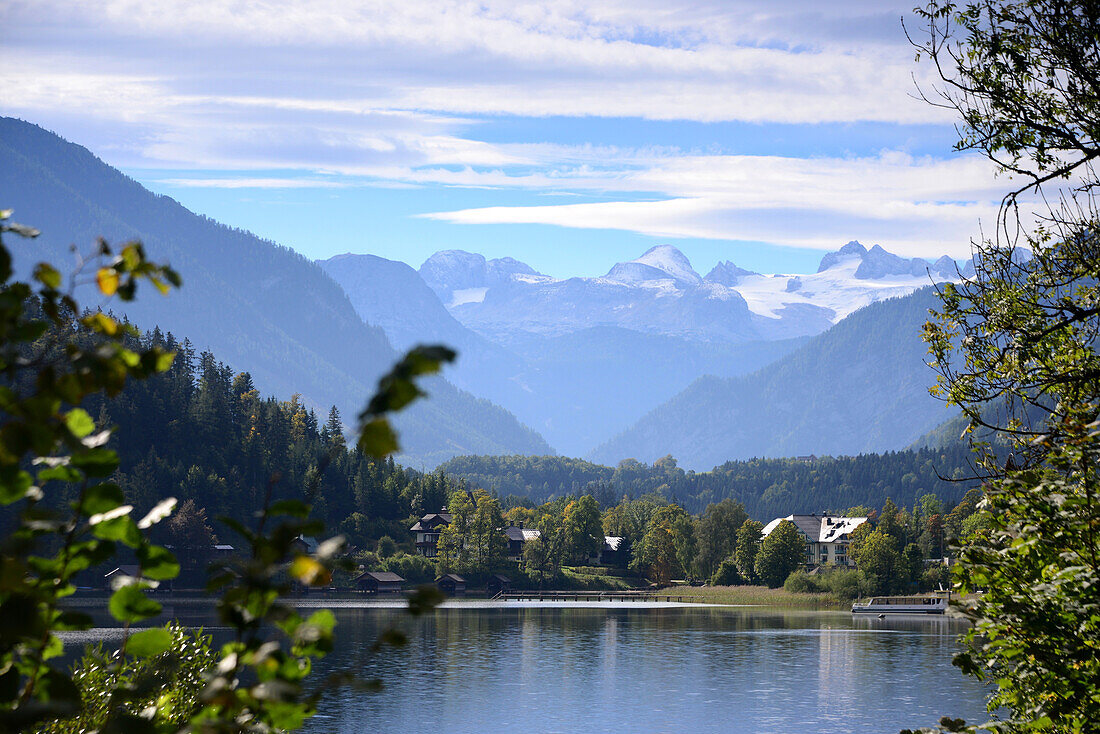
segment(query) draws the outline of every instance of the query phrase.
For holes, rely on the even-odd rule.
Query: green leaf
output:
[[[66,427],[78,438],[82,438],[88,435],[94,430],[95,426],[94,422],[88,413],[81,408],[75,408],[66,414],[65,419]]]
[[[111,614],[116,620],[126,623],[138,622],[157,615],[161,610],[161,604],[146,597],[139,585],[130,585],[121,588],[114,592],[110,598],[108,608]]]
[[[37,264],[34,270],[33,277],[48,288],[57,289],[61,287],[61,275],[58,270],[51,265],[43,262]]]
[[[89,521],[92,525],[92,532],[95,537],[105,540],[121,542],[133,548],[138,548],[142,542],[141,533],[133,519],[127,514],[118,514],[124,510],[128,512],[133,508],[127,505],[100,516],[94,516]],[[96,522],[96,517],[112,516]]]
[[[59,464],[39,471],[37,475],[37,480],[40,485],[50,481],[58,481],[70,483],[75,483],[80,481],[84,477],[77,470],[66,464]]]
[[[269,511],[269,515],[273,516],[284,515],[299,518],[303,518],[308,517],[310,510],[310,506],[303,501],[291,499],[277,501],[271,504]]]
[[[12,467],[3,467],[0,471],[0,504],[10,504],[24,498],[33,485],[33,478],[28,472]]]
[[[384,457],[398,450],[399,446],[396,435],[386,419],[382,418],[376,418],[366,423],[361,427],[358,446],[363,453],[376,458]]]
[[[180,569],[180,565],[173,553],[163,547],[154,545],[144,545],[139,547],[136,554],[139,561],[143,576],[156,580],[168,580],[178,576]]]
[[[172,635],[166,628],[154,628],[141,631],[131,636],[126,643],[126,651],[136,657],[152,657],[160,654],[168,650],[172,643]]]
[[[116,483],[102,483],[90,487],[85,491],[81,511],[88,516],[92,516],[109,512],[123,505],[125,500],[122,490]]]
[[[108,477],[117,469],[119,461],[117,453],[109,449],[97,448],[76,453],[72,456],[71,463],[85,472],[89,477]]]

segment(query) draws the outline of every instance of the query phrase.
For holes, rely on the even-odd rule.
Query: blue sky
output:
[[[82,145],[151,188],[195,210],[320,258],[344,252],[367,252],[417,265],[436,250],[458,248],[496,257],[511,255],[552,276],[597,275],[659,243],[676,244],[703,273],[721,259],[764,272],[813,271],[822,254],[854,238],[908,256],[966,256],[981,221],[991,221],[1004,183],[979,156],[953,153],[952,117],[914,98],[915,82],[931,90],[930,69],[915,63],[900,26],[912,3],[858,1],[845,3],[622,0],[548,3],[368,0],[288,0],[284,2],[15,0],[0,7],[0,62],[7,71],[0,112],[36,122]]]

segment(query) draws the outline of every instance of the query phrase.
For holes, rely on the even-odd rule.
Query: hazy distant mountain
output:
[[[876,303],[863,308],[783,358],[749,376],[730,379],[705,376],[588,456],[591,460],[612,465],[627,457],[649,462],[671,453],[687,468],[708,469],[725,461],[759,456],[840,455],[904,448],[953,414],[927,392],[935,376],[925,364],[927,348],[920,338],[920,328],[937,302],[933,289],[925,288],[907,296]]]
[[[654,247],[635,260],[617,264],[603,277],[554,279],[513,258],[487,259],[480,255],[456,250],[437,252],[419,268],[419,277],[405,265],[370,256],[338,256],[322,265],[346,290],[362,318],[383,327],[392,340],[402,344],[421,333],[454,345],[461,351],[458,366],[447,374],[457,385],[500,404],[545,436],[558,450],[571,455],[586,454],[701,377],[729,378],[744,375],[792,351],[804,338],[824,332],[858,307],[889,297],[905,295],[935,279],[955,278],[954,263],[947,257],[935,263],[899,258],[882,249],[853,242],[824,256],[817,272],[798,275],[763,275],[723,261],[702,278],[679,249],[666,245]]]
[[[323,412],[335,403],[350,425],[379,378],[397,355],[381,329],[362,322],[340,287],[315,264],[290,250],[191,213],[169,197],[157,196],[80,147],[34,125],[9,118],[0,118],[0,190],[5,208],[14,208],[17,220],[40,228],[44,234],[33,242],[11,242],[18,265],[25,270],[34,260],[46,258],[63,267],[72,261],[69,245],[88,251],[100,235],[115,243],[140,238],[153,260],[167,261],[183,275],[184,288],[163,299],[149,288],[132,304],[111,303],[144,328],[160,327],[192,340],[198,349],[209,348],[236,369],[251,371],[258,388],[286,399],[297,392]],[[455,454],[495,452],[547,453],[550,446],[501,408],[459,390],[439,379],[431,382],[433,397],[397,419],[405,449],[414,464],[433,465]],[[84,292],[84,301],[95,305],[94,293]]]
[[[456,322],[437,297],[507,279],[492,263],[503,263],[510,273],[534,274],[517,261],[489,261],[463,253],[441,253],[432,259],[438,279],[435,290],[428,287],[416,272],[404,264],[369,255],[340,255],[319,263],[344,288],[361,318],[382,327],[392,341],[402,346],[432,338],[458,348],[459,360],[446,374],[456,384],[501,405],[538,430],[558,450],[574,455],[584,453],[617,433],[704,374],[729,376],[747,373],[789,352],[797,343],[782,341],[736,344],[697,342],[616,327],[594,327],[556,336],[516,332],[507,340],[507,348],[493,343]],[[440,262],[453,266],[450,277],[441,273]],[[454,286],[453,291],[441,285],[444,281]]]
[[[873,302],[907,294],[934,281],[957,279],[954,261],[944,257],[935,263],[897,257],[876,245],[869,250],[857,242],[850,242],[838,251],[825,255],[816,274],[757,274],[727,262],[720,263],[702,278],[681,251],[670,245],[655,246],[637,259],[615,265],[600,278],[552,279],[511,258],[487,261],[481,256],[454,250],[437,253],[421,265],[420,274],[456,319],[469,328],[504,346],[523,334],[560,335],[595,327],[612,326],[695,341],[734,343],[817,335],[860,307]]]

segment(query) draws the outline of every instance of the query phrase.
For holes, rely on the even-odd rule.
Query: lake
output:
[[[333,609],[338,619],[338,648],[316,666],[318,675],[349,668],[365,678],[380,678],[386,687],[379,694],[345,689],[327,696],[319,713],[304,729],[312,734],[411,734],[420,730],[467,734],[518,729],[530,734],[585,732],[750,732],[754,734],[835,733],[886,734],[936,723],[942,715],[985,721],[983,686],[961,675],[950,663],[965,622],[949,617],[854,618],[849,612],[786,611],[772,608],[707,606],[628,602],[564,604],[458,601],[416,620],[403,613],[401,604],[325,601],[316,604]],[[189,624],[210,626],[209,607],[168,604],[166,611]],[[409,634],[408,646],[371,652],[379,631],[396,626]],[[99,629],[85,634],[94,639],[111,638],[111,630]]]
[[[319,732],[403,734],[423,729],[460,734],[520,729],[531,734],[558,732],[751,732],[758,733],[831,732],[886,733],[935,723],[945,714],[984,721],[984,689],[950,665],[964,621],[943,617],[855,618],[848,612],[780,611],[760,608],[609,603],[604,605],[484,604],[470,602],[450,605],[425,618],[411,621],[397,609],[349,608],[336,609],[344,642],[325,662],[325,668],[346,667],[383,680],[386,690],[377,694],[343,692],[330,697],[307,731]],[[386,625],[398,626],[409,633],[408,647],[371,654],[372,639]]]

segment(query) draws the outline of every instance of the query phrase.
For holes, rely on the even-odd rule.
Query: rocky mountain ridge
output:
[[[602,277],[553,279],[512,258],[488,260],[476,254],[453,250],[436,253],[421,266],[419,274],[459,322],[489,339],[506,345],[521,333],[554,336],[589,328],[613,326],[696,341],[733,343],[818,335],[857,309],[884,299],[905,295],[932,283],[960,279],[957,263],[946,255],[935,262],[898,257],[876,244],[869,249],[855,240],[824,256],[815,274],[761,274],[741,268],[729,261],[720,262],[703,278],[682,252],[672,245],[657,245],[634,260],[617,263]]]

